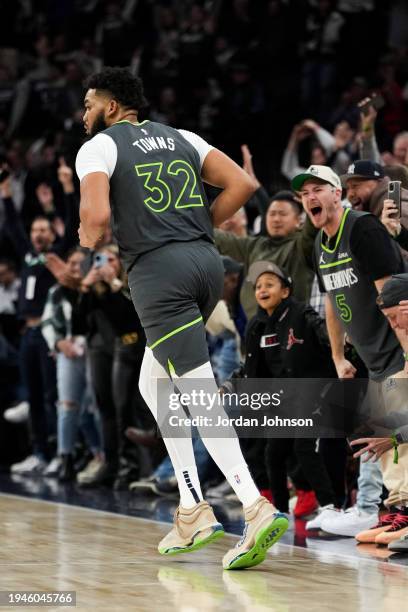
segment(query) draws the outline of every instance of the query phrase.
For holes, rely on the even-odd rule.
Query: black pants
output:
[[[347,455],[347,441],[343,438],[334,438],[330,439],[320,439],[319,446],[319,450],[323,459],[333,487],[336,498],[336,506],[341,507],[345,504],[347,492],[346,489],[346,477]]]
[[[316,439],[296,438],[269,438],[267,442],[265,451],[266,465],[271,489],[275,504],[280,511],[289,512],[289,494],[287,486],[287,464],[293,453],[310,486],[315,492],[320,505],[324,506],[331,503],[336,504],[336,500],[332,485],[322,458],[316,450]]]
[[[40,326],[27,329],[22,337],[20,348],[22,375],[27,389],[30,406],[30,427],[34,453],[41,455],[44,459],[49,459],[51,454],[48,442],[49,436],[56,433],[56,405],[57,397],[55,360],[50,356],[48,347],[42,334]]]
[[[148,415],[148,411],[139,393],[138,384],[140,369],[143,356],[143,350],[135,345],[123,345],[117,340],[114,347],[111,351],[101,348],[90,348],[89,353],[92,381],[98,406],[100,411],[103,435],[104,450],[106,459],[113,472],[119,469],[119,464],[125,465],[130,469],[139,470],[140,451],[127,439],[124,433],[128,426],[143,426],[140,420],[140,413]]]

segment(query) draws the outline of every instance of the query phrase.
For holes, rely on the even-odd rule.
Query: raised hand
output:
[[[73,171],[67,164],[64,157],[60,155],[59,160],[59,165],[57,173],[58,175],[58,179],[62,186],[65,193],[72,193],[74,190],[73,175]]]

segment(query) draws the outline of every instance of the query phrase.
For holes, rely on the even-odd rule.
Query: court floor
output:
[[[336,612],[408,610],[408,574],[407,557],[390,557],[387,549],[377,549],[371,545],[349,548],[350,540],[307,540],[307,548],[291,543],[279,543],[272,548],[267,561],[258,568],[237,572],[222,572],[221,560],[225,551],[236,542],[236,536],[230,535],[200,551],[171,558],[162,558],[156,551],[157,543],[169,529],[168,523],[114,512],[110,512],[2,492],[0,496],[0,527],[1,531],[0,566],[0,591],[76,591],[76,610],[145,611],[188,612],[221,610],[238,612],[242,611],[311,612],[320,609]],[[153,515],[148,499],[140,500],[140,508]],[[47,610],[69,609],[48,606]],[[23,608],[1,607],[10,610]]]

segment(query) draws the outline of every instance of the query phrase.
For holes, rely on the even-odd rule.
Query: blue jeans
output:
[[[68,358],[60,352],[57,356],[57,382],[59,403],[58,404],[58,454],[72,454],[78,437],[78,428],[80,427],[89,446],[94,453],[98,452],[101,447],[101,438],[98,425],[90,409],[93,403],[93,398],[88,376],[85,356],[72,358]]]
[[[213,351],[211,355],[211,363],[218,383],[221,384],[226,381],[239,366],[240,364],[240,360],[236,338],[230,332],[226,332],[217,336],[210,337],[213,344]]]
[[[377,513],[381,500],[383,481],[382,475],[379,462],[364,462],[360,461],[360,472],[358,480],[357,507],[362,511],[370,513]]]

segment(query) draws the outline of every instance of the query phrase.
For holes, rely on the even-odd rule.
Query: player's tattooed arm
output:
[[[81,182],[80,220],[79,237],[81,246],[89,248],[96,248],[101,241],[109,225],[110,221],[109,186],[109,180],[107,175],[103,172],[92,172],[84,177]]]

